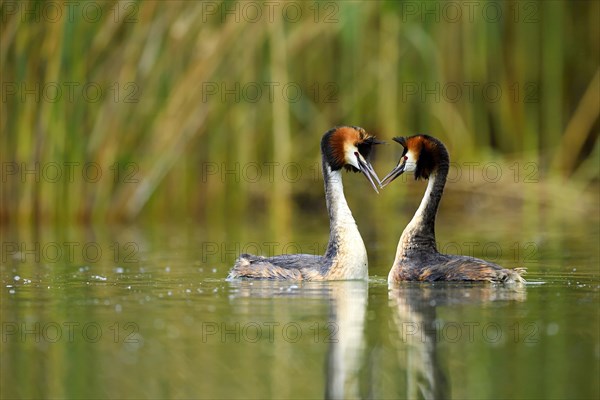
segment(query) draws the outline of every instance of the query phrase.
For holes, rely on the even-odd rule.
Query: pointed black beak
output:
[[[358,153],[356,153],[358,164],[360,168],[360,172],[362,172],[366,177],[371,184],[376,193],[379,193],[377,187],[378,184],[381,188],[381,182],[370,163],[366,160]],[[377,185],[375,183],[376,180]]]
[[[406,161],[405,157],[402,157],[402,158],[398,165],[384,177],[380,185],[381,188],[385,187],[388,184],[404,173],[405,169]]]

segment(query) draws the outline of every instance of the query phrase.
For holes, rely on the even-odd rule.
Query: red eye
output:
[[[408,158],[407,156],[404,156],[404,159],[405,161],[409,159]]]

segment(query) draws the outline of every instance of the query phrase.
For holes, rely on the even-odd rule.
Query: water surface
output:
[[[484,256],[509,267],[527,266],[529,283],[526,287],[444,284],[404,284],[390,289],[385,280],[400,231],[408,218],[404,214],[382,234],[380,230],[363,229],[370,256],[370,282],[339,282],[321,283],[225,281],[226,273],[240,251],[253,251],[252,245],[264,254],[297,247],[306,252],[323,249],[328,239],[322,216],[305,216],[284,242],[277,232],[233,223],[209,231],[200,224],[31,228],[3,228],[1,308],[2,314],[1,392],[3,398],[69,397],[74,398],[435,398],[597,398],[600,355],[599,320],[598,225],[584,221],[536,219],[545,229],[509,215],[488,215],[485,224],[479,216],[447,213],[438,222],[439,243],[449,251]],[[358,225],[367,226],[367,216],[357,213]]]

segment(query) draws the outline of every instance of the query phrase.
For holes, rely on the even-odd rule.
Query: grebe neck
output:
[[[448,173],[449,166],[448,162],[442,162],[434,172],[429,177],[427,188],[420,204],[412,219],[404,230],[399,243],[398,252],[423,251],[433,251],[437,253],[435,233],[435,219],[446,181]],[[397,253],[397,257],[401,254]]]
[[[342,180],[342,169],[332,171],[330,166],[324,157],[322,161],[326,201],[330,222],[330,236],[325,256],[329,258],[334,258],[340,251],[352,245],[358,240],[364,248],[364,245],[351,211],[344,195]]]

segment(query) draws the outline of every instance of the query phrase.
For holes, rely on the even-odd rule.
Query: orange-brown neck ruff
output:
[[[356,169],[348,165],[348,160],[346,160],[346,153],[347,146],[354,146],[358,148],[358,146],[372,138],[363,128],[344,126],[335,129],[331,134],[328,140],[325,151],[332,170],[336,170],[341,168],[345,165],[348,170],[358,171]]]
[[[417,163],[415,173],[415,179],[428,179],[431,174],[445,161],[447,164],[448,160],[447,152],[441,142],[434,138],[426,135],[419,135],[407,138],[406,137],[405,144],[406,148],[414,154],[417,160]]]
[[[330,162],[332,165],[332,170],[337,170],[344,166],[347,162],[345,158],[347,145],[356,143],[361,139],[358,131],[350,127],[342,127],[335,130],[331,136],[329,142],[330,152],[331,158]]]

